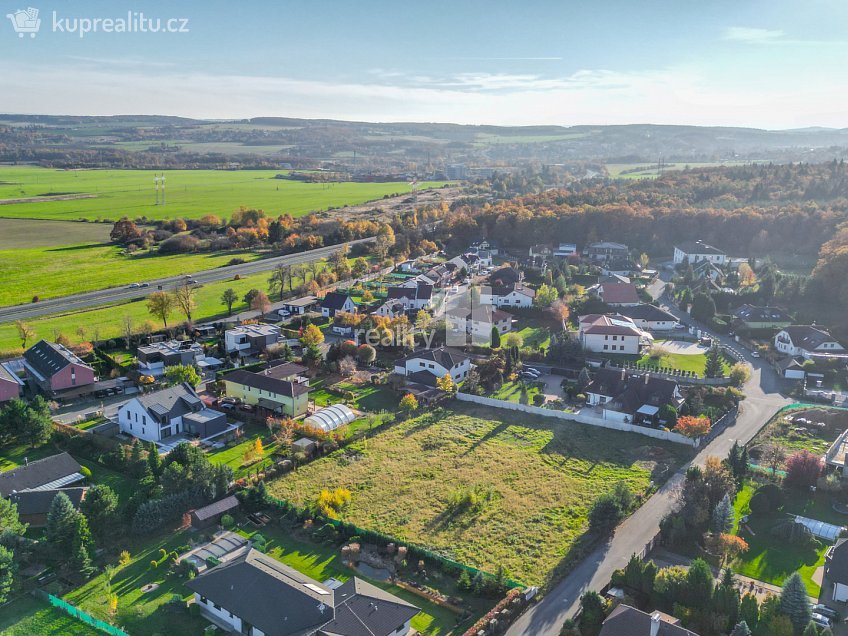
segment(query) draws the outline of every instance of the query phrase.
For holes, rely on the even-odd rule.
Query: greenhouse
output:
[[[317,410],[313,415],[306,418],[305,424],[321,429],[325,432],[329,432],[334,430],[341,426],[351,423],[356,419],[356,416],[350,408],[343,404],[337,404]]]

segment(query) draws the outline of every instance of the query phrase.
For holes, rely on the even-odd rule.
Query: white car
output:
[[[133,283],[132,283],[127,287],[131,289],[138,288],[141,286],[140,283],[135,282]]]
[[[761,356],[762,355],[758,352],[760,351],[754,351],[750,353],[753,358],[760,358]]]

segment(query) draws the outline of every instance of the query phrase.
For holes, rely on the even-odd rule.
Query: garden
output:
[[[672,444],[653,441],[637,435],[557,421],[553,423],[511,412],[506,422],[501,411],[458,404],[453,408],[419,414],[366,440],[356,442],[268,484],[271,495],[301,506],[313,504],[323,489],[348,488],[353,496],[342,520],[430,549],[461,563],[492,572],[502,565],[512,579],[528,584],[547,582],[575,559],[583,546],[592,500],[624,481],[639,496],[668,476],[683,461],[685,450]]]

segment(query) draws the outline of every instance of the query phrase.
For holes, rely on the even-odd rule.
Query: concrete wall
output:
[[[461,401],[474,403],[491,407],[517,411],[535,415],[623,431],[638,433],[650,437],[694,447],[699,446],[699,441],[691,439],[677,433],[644,427],[618,421],[596,417],[580,413],[576,414],[528,405],[524,405],[512,402],[462,393],[457,393],[456,398]]]

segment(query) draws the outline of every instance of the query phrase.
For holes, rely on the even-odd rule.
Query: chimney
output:
[[[651,621],[650,636],[657,636],[659,632],[661,622],[660,613],[656,610],[651,616]]]
[[[644,376],[644,381],[645,385],[648,385],[650,377],[650,374],[646,372]]]
[[[623,382],[626,378],[626,369],[624,368],[622,368],[621,373],[621,381]]]

